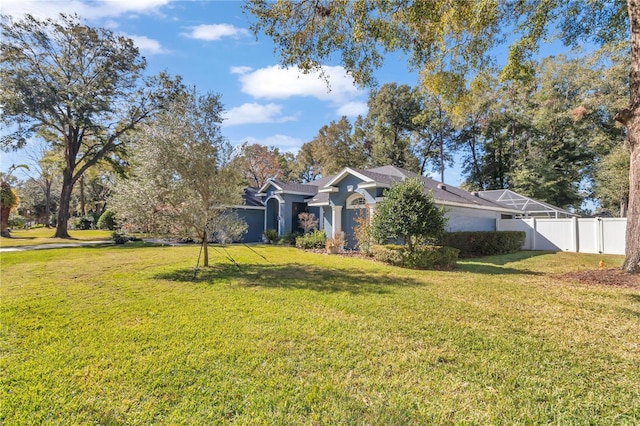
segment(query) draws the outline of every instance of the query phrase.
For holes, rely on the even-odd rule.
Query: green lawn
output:
[[[278,246],[234,246],[212,250],[212,268],[201,269],[192,280],[199,247],[149,247],[140,244],[1,253],[0,423],[8,424],[320,424],[640,424],[640,294],[636,290],[582,285],[559,280],[555,274],[574,269],[596,269],[601,259],[609,266],[620,265],[622,257],[557,253],[525,253],[465,261],[453,272],[409,271],[385,266],[368,260],[309,253]],[[239,263],[240,271],[225,257],[229,255]]]
[[[28,230],[11,230],[11,238],[0,237],[0,247],[15,247],[46,244],[72,243],[76,241],[84,241],[107,240],[111,239],[111,235],[112,231],[98,230],[74,230],[68,231],[72,239],[51,238],[55,233],[55,228],[49,228],[41,227],[37,228],[32,228]]]

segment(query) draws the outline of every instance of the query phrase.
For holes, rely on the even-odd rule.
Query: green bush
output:
[[[26,218],[22,216],[17,214],[12,213],[9,215],[8,222],[8,227],[14,229],[20,229],[24,228],[27,221],[27,219]]]
[[[426,192],[419,178],[412,178],[395,184],[384,192],[384,199],[376,204],[376,210],[371,223],[371,235],[376,242],[384,243],[390,240],[403,241],[408,247],[409,251],[413,251],[415,247],[423,246],[436,241],[444,231],[447,221],[444,210],[436,205],[431,194]]]
[[[273,229],[266,229],[263,234],[268,243],[272,244],[276,242],[278,239],[278,234],[277,230]]]
[[[114,230],[116,225],[115,218],[115,212],[109,209],[106,209],[99,218],[97,222],[97,228],[100,229]]]
[[[113,232],[111,236],[115,244],[124,244],[129,241],[132,239],[126,235],[118,233],[119,232]]]
[[[82,230],[87,230],[92,229],[95,222],[95,219],[93,215],[89,214],[86,215],[81,217],[79,217],[75,218],[73,224],[75,229]]]
[[[278,239],[278,244],[284,245],[295,246],[296,242],[296,240],[300,235],[299,233],[291,232],[290,232],[286,234],[279,240]]]
[[[404,245],[373,245],[371,249],[373,257],[377,260],[391,265],[414,269],[426,269],[449,270],[455,268],[458,256],[459,250],[451,247],[441,246],[416,246],[412,252]]]
[[[459,249],[461,257],[474,257],[513,253],[520,250],[525,241],[526,233],[522,231],[480,231],[476,232],[455,232],[447,233],[441,238],[441,244]]]
[[[325,235],[324,231],[318,230],[315,231],[296,238],[296,247],[302,249],[324,249],[325,245]]]

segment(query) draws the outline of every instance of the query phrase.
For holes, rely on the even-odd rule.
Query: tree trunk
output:
[[[84,176],[81,176],[79,180],[80,188],[80,209],[82,216],[86,216],[85,197]]]
[[[51,211],[50,207],[51,203],[51,183],[52,182],[48,181],[44,184],[46,185],[45,194],[45,227],[49,228],[50,227],[51,219]]]
[[[206,231],[205,231],[203,235],[203,243],[202,241],[203,247],[204,256],[203,261],[203,266],[208,268],[209,264],[208,242],[207,240],[208,238]]]
[[[7,206],[8,207],[1,207],[0,210],[0,236],[9,238],[10,236],[8,225],[8,221],[11,208]]]
[[[628,205],[628,197],[624,197],[620,202],[620,218],[624,218],[627,217]]]
[[[625,260],[623,268],[626,272],[635,273],[640,273],[640,118],[637,106],[632,123],[627,123],[627,128],[629,135],[631,150],[630,175],[629,176],[630,182],[629,203],[627,215],[626,243]],[[631,142],[632,136],[634,140]]]
[[[631,43],[630,97],[630,105],[617,115],[616,119],[626,127],[630,150],[629,199],[627,219],[625,261],[622,268],[628,273],[640,273],[640,0],[628,0],[628,12],[630,21]]]
[[[72,177],[72,172],[67,169],[63,173],[63,182],[58,211],[56,229],[54,236],[56,238],[70,238],[68,231],[69,210],[71,197],[74,183]]]

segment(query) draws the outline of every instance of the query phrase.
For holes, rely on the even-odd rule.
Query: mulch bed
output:
[[[636,289],[640,289],[640,275],[626,273],[622,270],[618,268],[604,268],[602,269],[571,272],[559,275],[561,279],[569,281],[577,281],[584,284],[593,285],[601,285]]]

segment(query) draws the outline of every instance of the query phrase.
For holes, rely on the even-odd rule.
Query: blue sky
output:
[[[295,68],[281,69],[269,37],[263,36],[255,37],[248,29],[252,18],[242,12],[240,1],[106,0],[101,1],[57,1],[1,0],[0,13],[17,17],[27,13],[42,18],[55,17],[60,13],[78,13],[90,26],[105,27],[132,38],[148,62],[147,72],[151,75],[164,70],[173,75],[181,75],[187,85],[195,85],[199,92],[220,92],[226,109],[223,133],[234,146],[246,141],[277,147],[284,151],[296,152],[302,144],[311,140],[322,126],[345,115],[353,121],[358,114],[366,114],[368,91],[357,88],[338,63],[329,63],[325,65],[330,76],[331,90],[316,75],[301,75]],[[379,85],[390,82],[415,86],[418,80],[417,72],[409,72],[405,59],[398,53],[391,53],[376,74]],[[23,162],[24,154],[2,153],[1,167],[4,172],[11,164]],[[460,185],[460,165],[446,171],[445,179],[449,184]]]

